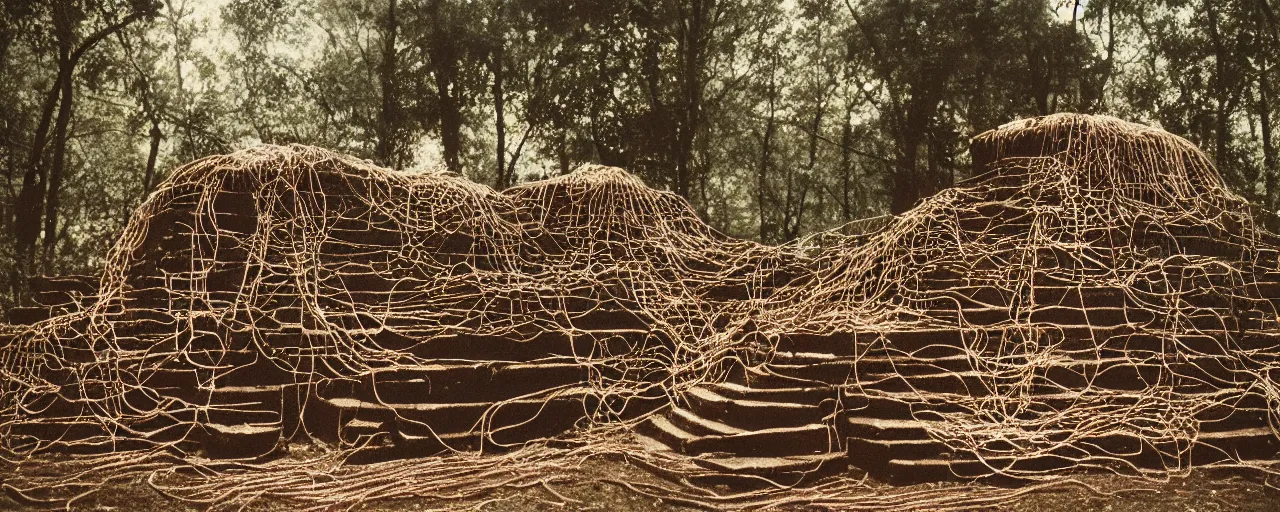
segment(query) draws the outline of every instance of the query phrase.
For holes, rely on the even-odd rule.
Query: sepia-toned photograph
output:
[[[1207,512],[1280,510],[1280,97],[1280,0],[0,0],[0,510],[137,511],[856,511]]]

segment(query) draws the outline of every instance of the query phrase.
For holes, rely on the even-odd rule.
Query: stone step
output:
[[[921,312],[930,318],[960,321],[967,325],[987,326],[1009,321],[1011,317],[1011,312],[1009,308],[1000,306],[970,306],[957,309],[953,307],[949,308],[932,310],[924,310]]]
[[[871,472],[887,470],[888,461],[896,459],[917,460],[936,458],[951,459],[953,451],[942,442],[932,439],[875,439],[850,437],[846,440],[850,464]]]
[[[911,419],[889,419],[855,416],[851,415],[844,421],[841,435],[851,439],[882,440],[890,440],[901,441],[905,440],[920,441],[932,440],[928,430],[942,428],[945,424],[935,421],[926,421]]]
[[[352,418],[339,427],[338,438],[344,445],[353,446],[367,444],[379,438],[390,440],[395,426],[389,422],[371,421]]]
[[[72,419],[85,416],[88,412],[86,402],[77,398],[80,388],[76,385],[63,385],[59,393],[31,393],[21,397],[18,410],[23,417],[48,419],[61,418]]]
[[[505,402],[487,411],[482,433],[485,446],[508,447],[520,445],[535,439],[556,436],[573,429],[588,417],[589,412],[600,407],[600,401],[593,390],[584,388],[563,390],[550,398],[525,399]],[[398,429],[403,434],[414,435],[415,431],[401,424]]]
[[[859,375],[845,383],[845,386],[863,390],[890,393],[914,392],[919,393],[957,393],[973,396],[989,396],[1000,382],[987,373],[974,371],[965,372],[948,372],[936,374],[905,377],[897,374],[877,374]]]
[[[319,397],[349,397],[365,401],[391,404],[491,402],[544,392],[557,388],[585,383],[591,377],[591,367],[587,364],[560,361],[529,363],[513,363],[497,361],[439,364],[430,364],[401,369],[374,371],[353,379],[323,381],[316,386]]]
[[[1236,338],[1236,344],[1240,349],[1253,352],[1255,351],[1264,354],[1280,354],[1280,330],[1265,332],[1248,332],[1241,335]],[[1274,296],[1280,299],[1280,293]],[[1280,287],[1279,282],[1276,287]]]
[[[828,453],[771,457],[705,456],[694,457],[692,461],[700,467],[723,474],[738,477],[733,483],[743,483],[750,485],[751,481],[742,482],[744,476],[756,477],[766,480],[768,484],[786,486],[796,485],[806,481],[812,481],[825,476],[847,472],[848,466],[845,454],[838,451]],[[763,482],[753,482],[758,485]]]
[[[479,433],[462,433],[434,435],[424,437],[399,435],[394,437],[383,433],[367,435],[361,438],[357,438],[351,446],[359,447],[344,462],[352,464],[369,464],[411,458],[428,457],[450,452],[480,450],[485,444]]]
[[[375,336],[381,347],[398,347],[420,358],[431,361],[475,359],[478,354],[483,354],[490,359],[517,362],[531,361],[554,356],[562,356],[586,358],[626,354],[631,348],[622,340],[605,336],[596,336],[588,334],[570,335],[552,331],[537,333],[528,336],[520,335],[494,335],[472,334],[440,335],[424,337],[400,335],[387,330],[386,334]],[[393,340],[394,335],[402,338]]]
[[[647,443],[651,449],[663,449],[674,452],[688,454],[687,444],[700,437],[681,428],[661,413],[657,413],[639,424],[637,428],[642,443]]]
[[[925,442],[912,443],[901,441],[891,443],[859,440],[850,440],[850,462],[897,485],[933,481],[977,478],[999,474],[1023,476],[1072,468],[1083,457],[1092,455],[1127,461],[1140,467],[1159,468],[1178,462],[1176,458],[1188,456],[1177,450],[1186,448],[1179,443],[1158,451],[1142,440],[1135,437],[1117,435],[1104,438],[1092,438],[1054,450],[1050,453],[1031,456],[999,455],[977,458],[970,452],[949,451],[939,443],[931,445]],[[1200,465],[1226,461],[1270,460],[1280,449],[1280,441],[1269,426],[1216,433],[1201,433],[1190,451],[1191,464]],[[887,445],[894,445],[899,456],[893,456],[882,463],[876,455],[890,449]],[[865,458],[858,458],[858,449],[870,451]]]
[[[282,428],[283,421],[281,412],[277,410],[273,411],[239,407],[230,405],[210,405],[199,407],[198,411],[197,422],[202,424],[207,423],[227,425],[237,425],[241,424],[257,426],[264,425],[273,425],[278,428]]]
[[[884,356],[889,359],[867,359],[868,365],[890,361],[912,362],[916,359],[925,364],[937,364],[950,368],[949,364],[963,365],[967,353],[965,347],[980,349],[985,346],[1000,346],[999,340],[1005,335],[1005,328],[991,327],[981,331],[937,330],[837,333],[823,335],[809,334],[783,335],[778,341],[773,362],[783,364],[800,364],[845,361],[872,356]],[[1226,341],[1224,333],[1214,333],[1223,329],[1221,322],[1207,328],[1206,334],[1185,334],[1173,339],[1147,334],[1136,333],[1131,325],[1103,325],[1096,322],[1092,325],[1057,324],[1044,326],[1043,334],[1060,343],[1059,350],[1069,351],[1101,348],[1119,351],[1110,357],[1141,351],[1157,354],[1174,352],[1213,355],[1225,355],[1229,347],[1280,349],[1280,336],[1250,331],[1238,340]]]
[[[745,430],[756,430],[783,427],[795,427],[829,421],[829,416],[834,412],[836,403],[834,398],[815,403],[801,403],[727,398],[708,387],[698,386],[691,389],[682,396],[688,403],[688,409],[701,417]]]
[[[1133,307],[1094,305],[1082,309],[1079,305],[1037,305],[1029,308],[1024,313],[1027,320],[1033,323],[1072,326],[1106,327],[1149,322],[1152,318],[1150,311]]]
[[[12,441],[10,447],[26,452],[34,449],[33,453],[54,453],[72,455],[93,455],[129,451],[141,451],[155,448],[156,444],[148,440],[111,435],[100,435],[79,439],[61,438],[50,441],[43,441],[37,444],[21,439]]]
[[[937,345],[944,347],[956,347],[963,346],[962,332],[954,329],[923,329],[919,330],[882,332],[869,331],[861,332],[845,332],[826,334],[794,334],[784,335],[779,338],[776,349],[785,352],[808,352],[852,356],[865,353],[869,346],[888,346],[907,353]]]
[[[429,456],[452,451],[471,451],[478,450],[485,445],[482,434],[475,432],[445,433],[428,433],[424,435],[415,435],[398,432],[393,438],[398,457],[389,457],[394,458]]]
[[[98,436],[110,436],[110,427],[101,422],[88,419],[48,419],[40,418],[16,421],[8,425],[7,437],[21,441],[28,439],[37,440],[41,442],[49,442],[60,441],[73,442]]]
[[[160,443],[178,443],[186,441],[200,442],[203,431],[199,425],[199,410],[189,408],[177,410],[167,410],[162,413],[136,418],[122,418],[119,428],[122,434]],[[277,429],[280,425],[274,425]]]
[[[47,306],[37,306],[29,307],[21,306],[19,307],[13,307],[8,310],[8,323],[16,325],[31,325],[48,319],[58,315],[60,310],[56,310]]]
[[[652,440],[673,451],[691,455],[714,453],[725,453],[737,456],[768,457],[779,457],[825,453],[831,452],[838,443],[829,427],[821,424],[812,424],[797,426],[733,431],[729,433],[698,434],[681,427],[689,424],[688,419],[673,420],[666,414],[658,414],[650,417],[640,425],[640,432]],[[694,430],[710,431],[705,425],[694,425]]]
[[[75,292],[86,295],[96,293],[100,280],[98,276],[80,275],[72,275],[50,276],[41,275],[32,277],[28,280],[31,291],[39,293],[56,291],[61,292]]]
[[[159,408],[169,411],[185,408],[200,412],[202,418],[215,423],[228,425],[247,424],[255,425],[276,424],[290,436],[297,431],[300,420],[300,403],[306,400],[307,391],[300,385],[290,384],[256,386],[224,386],[216,388],[157,387],[149,389],[158,396]]]
[[[216,459],[251,459],[267,455],[273,452],[282,444],[284,432],[279,424],[272,425],[250,424],[243,423],[227,424],[212,422],[202,422],[200,425],[205,434],[202,443],[207,456]]]
[[[1192,447],[1191,458],[1192,464],[1207,464],[1225,461],[1270,461],[1280,452],[1280,437],[1271,425],[1257,427],[1205,432],[1201,431],[1197,437],[1198,444]]]
[[[1272,423],[1272,417],[1280,411],[1274,409],[1266,397],[1256,393],[1250,393],[1239,395],[1225,393],[1221,397],[1205,397],[1213,400],[1212,404],[1199,410],[1195,416],[1199,422],[1199,428],[1201,432],[1227,431],[1248,428],[1267,426]]]
[[[276,357],[283,357],[286,361],[278,361],[273,358],[251,349],[249,350],[219,350],[199,351],[187,356],[201,364],[216,365],[219,369],[213,377],[211,387],[248,387],[292,384],[300,378],[304,379],[309,370],[306,366],[314,363],[314,359],[308,355],[291,354],[285,353]],[[303,366],[292,368],[286,364],[295,364],[301,362]],[[185,370],[194,373],[189,369]]]
[[[873,420],[852,421],[848,446],[850,463],[896,483],[911,483],[961,478],[976,478],[1002,472],[1031,473],[1064,469],[1074,466],[1075,462],[1091,456],[1127,461],[1139,467],[1159,468],[1178,463],[1177,458],[1187,456],[1184,445],[1179,442],[1156,448],[1143,438],[1122,434],[1084,438],[1042,454],[1023,456],[1014,455],[1012,444],[1007,449],[1010,453],[1006,455],[997,454],[979,458],[973,452],[952,450],[943,443],[928,437],[925,428],[916,422]],[[1191,463],[1196,465],[1227,461],[1268,460],[1280,451],[1280,440],[1269,426],[1220,432],[1201,432],[1190,452]],[[1065,441],[1071,432],[1062,432],[1056,435]]]
[[[837,356],[832,354],[814,353],[778,352],[767,366],[776,372],[784,375],[814,379],[826,382],[838,382],[852,375],[886,373],[895,373],[908,376],[913,375],[925,375],[957,371],[968,371],[973,369],[973,360],[968,354],[962,354],[928,358],[916,357],[904,354],[886,355],[882,349],[859,357]]]
[[[825,400],[837,397],[839,393],[837,389],[827,385],[804,387],[789,387],[771,388],[750,386],[729,382],[706,384],[705,387],[726,398],[770,402],[819,403]]]
[[[1045,384],[1063,389],[1083,389],[1090,388],[1123,391],[1140,391],[1160,383],[1169,383],[1172,379],[1183,380],[1187,378],[1207,382],[1229,383],[1233,385],[1248,374],[1241,369],[1230,369],[1223,366],[1219,361],[1208,359],[1162,363],[1158,362],[1128,361],[1121,358],[1092,361],[1074,360],[1046,368],[1039,373]]]
[[[714,420],[704,418],[686,409],[673,405],[664,417],[673,424],[685,431],[698,436],[713,435],[731,435],[746,432],[746,430],[728,425]]]
[[[70,311],[79,311],[97,301],[96,291],[86,294],[76,291],[60,290],[38,291],[32,297],[33,301],[38,305],[50,308],[55,311],[61,310]]]
[[[1036,304],[1072,307],[1108,307],[1117,308],[1126,306],[1126,291],[1123,287],[1079,285],[1081,286],[1036,286],[1031,288],[1031,298]]]
[[[824,386],[841,387],[860,387],[870,390],[893,392],[916,390],[934,392],[951,392],[968,389],[977,394],[987,394],[996,381],[992,374],[970,370],[954,371],[918,366],[905,374],[893,371],[875,373],[858,371],[852,364],[834,362],[815,366],[797,365],[780,365],[768,364],[748,369],[746,378],[749,387],[772,388],[818,387]]]
[[[1076,406],[1094,406],[1102,402],[1114,407],[1136,406],[1147,399],[1139,395],[1098,392],[1074,392],[1028,393],[1005,397],[988,397],[975,400],[962,395],[942,393],[865,393],[855,388],[842,389],[843,412],[851,417],[857,417],[908,420],[941,420],[948,415],[996,414],[1010,417],[1033,416],[1067,410]],[[1206,392],[1181,391],[1184,400],[1198,400],[1211,405],[1200,407],[1194,416],[1203,432],[1263,426],[1268,425],[1271,410],[1266,398],[1254,393],[1241,394],[1238,390],[1214,390]]]
[[[182,370],[160,370],[155,373],[153,378],[145,379],[142,385],[147,389],[153,391],[157,398],[161,400],[168,398],[176,399],[198,405],[218,404],[225,405],[253,406],[265,410],[279,410],[281,401],[286,390],[295,391],[300,388],[293,384],[277,384],[210,387],[207,382],[203,385],[198,385],[198,375],[190,369]]]
[[[141,437],[128,435],[129,430],[119,425],[107,425],[91,419],[41,419],[20,420],[7,423],[5,442],[6,448],[21,451],[53,452],[71,454],[98,454],[116,451],[149,449],[155,447],[155,441]]]
[[[740,456],[770,457],[828,453],[837,449],[838,442],[828,426],[818,424],[811,424],[798,427],[786,427],[747,431],[738,434],[701,436],[686,444],[685,449],[688,454],[728,453]]]
[[[1063,359],[1051,365],[1034,368],[1029,382],[1023,369],[1013,366],[1004,369],[999,363],[977,364],[978,369],[962,371],[913,372],[853,373],[843,382],[839,382],[835,372],[813,372],[832,384],[860,387],[864,389],[888,392],[962,392],[971,396],[988,396],[996,390],[1030,385],[1047,390],[1070,389],[1088,389],[1122,391],[1140,391],[1153,385],[1174,382],[1199,382],[1234,386],[1251,378],[1256,373],[1242,368],[1229,368],[1214,358],[1201,357],[1195,359],[1164,363],[1118,358],[1097,360]],[[769,366],[765,371],[774,370],[784,375],[756,376],[753,384],[766,385],[778,382],[800,380],[805,368]]]
[[[573,427],[597,403],[592,390],[585,388],[562,390],[543,397],[516,399],[498,402],[392,404],[369,402],[351,398],[331,398],[311,397],[305,405],[303,421],[310,433],[326,439],[353,440],[375,428],[384,430],[394,438],[402,440],[434,439],[454,434],[473,433],[482,434],[486,442],[498,445],[522,443],[535,438],[558,434]]]
[[[954,460],[933,458],[925,459],[890,459],[880,472],[871,473],[896,485],[904,485],[952,480],[970,480],[991,476],[1000,472],[1043,472],[1063,470],[1073,467],[1078,462],[1073,459],[1050,455],[1031,458],[1001,457],[992,457],[981,460],[965,459]]]
[[[913,393],[895,393],[865,392],[855,387],[841,389],[843,413],[850,417],[908,420],[916,419],[917,415],[960,414],[973,413],[972,409],[959,403],[960,395],[936,395]]]

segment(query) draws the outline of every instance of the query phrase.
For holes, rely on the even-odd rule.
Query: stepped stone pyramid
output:
[[[1196,465],[1274,460],[1280,445],[1274,427],[1280,335],[1280,238],[1254,225],[1244,200],[1228,191],[1209,161],[1190,143],[1162,131],[1105,117],[1058,115],[1012,123],[973,140],[974,177],[859,237],[826,232],[780,248],[732,239],[706,226],[682,198],[654,190],[620,169],[596,166],[499,192],[449,173],[399,173],[316,148],[265,146],[196,161],[177,170],[137,211],[93,287],[83,279],[45,279],[43,310],[24,313],[34,324],[5,330],[0,418],[4,449],[16,453],[113,451],[158,448],[218,458],[259,460],[276,456],[287,443],[314,438],[353,450],[353,463],[469,450],[498,451],[604,424],[630,424],[638,447],[685,456],[704,471],[693,478],[789,484],[856,469],[896,482],[993,476],[1029,477],[1090,467],[1152,475]]]
[[[659,445],[694,456],[709,466],[788,479],[854,466],[889,480],[904,482],[999,475],[1025,477],[1088,467],[1151,473],[1204,464],[1274,460],[1276,453],[1274,369],[1279,351],[1277,237],[1253,226],[1245,202],[1228,191],[1206,158],[1188,142],[1161,131],[1108,118],[1064,115],[1015,122],[977,137],[972,147],[976,177],[936,196],[871,235],[847,240],[830,234],[816,257],[802,264],[811,271],[791,282],[776,300],[770,323],[759,322],[757,346],[745,349],[743,369],[724,381],[697,386],[669,411],[646,422],[640,431]]]

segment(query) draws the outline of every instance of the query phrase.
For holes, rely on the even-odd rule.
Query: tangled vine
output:
[[[669,479],[670,485],[612,481],[639,493],[696,506],[743,508],[792,504],[856,508],[972,508],[1051,486],[1071,485],[1079,471],[1099,470],[1159,479],[1209,465],[1274,472],[1280,350],[1280,238],[1256,225],[1246,201],[1229,191],[1207,158],[1189,142],[1159,130],[1104,117],[1060,115],[1015,122],[977,137],[971,146],[976,176],[897,217],[818,234],[778,247],[727,238],[705,225],[687,203],[616,168],[585,166],[567,175],[496,191],[447,172],[404,174],[310,146],[263,146],[192,162],[178,169],[137,211],[110,254],[97,291],[74,312],[7,333],[0,406],[7,493],[21,501],[67,505],[115,478],[140,476],[165,495],[218,508],[277,498],[321,509],[401,496],[478,501],[494,487],[537,487],[568,503],[554,488],[593,458],[622,457]],[[889,491],[869,481],[911,482],[994,477],[1030,481],[1021,487]],[[24,469],[24,462],[69,453],[74,474],[44,475]],[[332,447],[310,456],[297,448],[308,443]]]

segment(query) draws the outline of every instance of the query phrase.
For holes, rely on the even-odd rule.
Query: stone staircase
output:
[[[1082,461],[1120,467],[1164,467],[1234,460],[1267,460],[1280,451],[1280,442],[1270,426],[1273,410],[1259,391],[1236,391],[1236,385],[1250,378],[1247,369],[1225,367],[1221,361],[1222,341],[1208,337],[1179,339],[1178,360],[1142,362],[1140,358],[1171,349],[1169,341],[1134,335],[1115,335],[1115,327],[1098,327],[1092,356],[1067,351],[1031,378],[1013,377],[1018,358],[976,357],[956,329],[781,336],[774,349],[765,349],[749,358],[763,362],[747,366],[728,382],[695,386],[683,395],[683,401],[647,419],[637,431],[644,445],[691,455],[698,464],[727,473],[757,475],[785,484],[852,467],[894,484],[987,477],[1002,474],[1024,475],[1075,467]],[[1008,442],[985,442],[982,453],[949,444],[938,433],[981,422],[979,413],[999,412],[1010,427],[1081,404],[1093,394],[1105,394],[1109,408],[1150,406],[1150,398],[1138,393],[1152,385],[1173,385],[1185,400],[1205,404],[1193,415],[1199,432],[1194,445],[1188,440],[1154,446],[1131,434],[1097,435],[1071,443],[1073,431],[1034,432],[1048,448],[1027,452]],[[1263,354],[1278,352],[1280,337],[1255,334],[1244,340]],[[985,334],[994,346],[1004,333],[994,328]]]
[[[12,444],[73,453],[91,453],[172,443],[189,450],[200,449],[210,458],[253,459],[271,455],[290,441],[314,439],[344,447],[364,447],[350,460],[366,462],[460,450],[502,450],[570,430],[589,419],[639,415],[656,405],[658,397],[627,397],[626,408],[592,385],[609,376],[610,368],[598,366],[601,346],[616,353],[629,345],[620,334],[599,331],[571,336],[559,332],[526,337],[448,335],[423,340],[405,352],[428,361],[360,373],[349,377],[336,375],[334,369],[311,367],[307,357],[266,358],[253,346],[235,346],[237,337],[208,338],[206,349],[189,348],[182,357],[196,364],[127,365],[148,368],[142,373],[120,375],[118,384],[108,388],[89,388],[68,378],[61,393],[41,395],[38,402],[24,404],[31,420],[12,422],[8,431]],[[98,421],[85,404],[110,402],[127,411],[118,422]],[[467,360],[477,354],[486,354],[495,359]],[[283,362],[303,363],[293,368],[282,367]]]
[[[684,394],[685,403],[674,405],[662,413],[649,417],[638,429],[642,443],[658,450],[668,450],[690,456],[695,463],[707,469],[743,478],[761,477],[785,485],[809,476],[842,472],[847,468],[840,446],[835,423],[837,401],[834,389],[818,387],[787,387],[761,388],[732,383],[698,385]]]
[[[581,345],[595,343],[590,336],[572,337],[551,333],[521,341],[513,338],[500,342],[490,335],[476,341],[464,336],[446,336],[423,342],[410,352],[434,356],[430,363],[370,371],[354,377],[322,377],[309,382],[294,382],[292,373],[246,363],[213,381],[217,392],[196,398],[198,403],[207,404],[197,422],[206,430],[202,442],[211,457],[257,457],[270,452],[280,441],[310,437],[346,447],[366,447],[352,460],[362,462],[435,454],[448,451],[504,449],[570,430],[602,409],[601,393],[588,383],[601,372],[590,359],[574,355],[591,353]],[[466,360],[464,354],[486,353],[504,359]],[[510,345],[511,350],[471,350],[476,342],[495,348]],[[637,411],[645,405],[640,399],[630,407]],[[314,374],[310,368],[300,368],[298,375]]]
[[[98,278],[94,276],[74,275],[64,276],[36,276],[29,279],[29,290],[36,305],[11,308],[8,312],[8,322],[13,325],[30,325],[59,315],[81,310],[97,301],[98,285]]]

